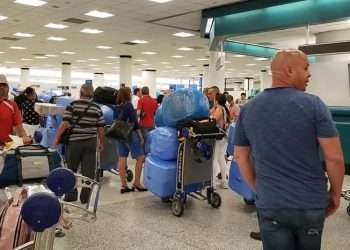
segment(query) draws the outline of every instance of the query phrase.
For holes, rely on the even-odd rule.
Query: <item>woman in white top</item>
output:
[[[220,171],[221,175],[221,184],[220,182],[222,188],[227,188],[227,165],[225,159],[226,150],[227,146],[227,140],[225,136],[223,139],[216,141],[214,157],[214,162],[213,160],[214,167],[214,171],[215,177]],[[211,117],[215,119],[217,123],[217,127],[221,128],[222,130],[226,130],[229,126],[230,121],[229,118],[229,111],[226,106],[226,98],[224,94],[217,94],[214,106],[211,112]]]

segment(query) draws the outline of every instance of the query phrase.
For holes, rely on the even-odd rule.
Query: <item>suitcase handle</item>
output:
[[[21,150],[43,150],[47,153],[51,152],[45,147],[39,144],[29,144],[31,145],[26,145],[18,146],[15,150],[15,154],[18,155],[22,154]]]

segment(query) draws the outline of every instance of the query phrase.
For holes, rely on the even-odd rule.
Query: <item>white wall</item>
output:
[[[307,92],[318,95],[327,105],[332,106],[350,106],[350,96],[348,64],[347,62],[319,62],[310,65],[310,71],[312,75],[309,83],[307,88]]]

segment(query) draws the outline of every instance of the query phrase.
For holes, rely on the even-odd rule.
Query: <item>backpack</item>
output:
[[[11,250],[28,242],[32,240],[34,235],[30,227],[23,220],[21,215],[21,211],[22,205],[27,198],[28,194],[26,189],[22,188],[18,188],[15,193],[14,197],[0,204],[0,250]]]

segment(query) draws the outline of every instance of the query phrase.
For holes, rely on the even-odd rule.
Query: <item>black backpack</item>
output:
[[[117,93],[118,93],[116,89],[109,87],[97,87],[94,92],[93,101],[102,104],[112,104],[112,105],[116,104],[116,99]]]

